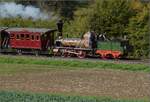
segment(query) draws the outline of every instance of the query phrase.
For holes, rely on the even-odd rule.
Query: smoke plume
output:
[[[12,18],[18,17],[22,17],[24,19],[31,18],[36,20],[37,19],[41,19],[43,20],[48,19],[50,18],[48,14],[42,12],[40,9],[30,5],[29,6],[25,6],[20,4],[18,4],[11,2],[1,2],[0,5],[0,18],[10,18],[14,17]]]

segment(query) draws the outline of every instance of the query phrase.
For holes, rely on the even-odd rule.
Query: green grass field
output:
[[[20,71],[31,71],[41,70],[58,69],[70,69],[68,70],[75,69],[109,69],[120,70],[135,71],[150,72],[150,69],[148,65],[140,64],[132,64],[116,63],[101,61],[95,61],[77,60],[73,60],[75,59],[69,60],[58,59],[48,58],[41,58],[21,56],[0,56],[0,73],[14,73]]]
[[[100,98],[96,97],[80,96],[68,96],[64,95],[48,94],[44,94],[40,93],[38,94],[32,93],[16,92],[4,91],[0,91],[0,102],[148,102],[148,100],[133,100],[129,99],[127,100],[121,99],[123,100],[117,99],[119,100],[105,97],[101,98],[103,97]]]
[[[150,69],[148,65],[140,64],[130,64],[116,63],[101,61],[97,61],[77,60],[73,59],[69,60],[58,59],[48,58],[32,57],[26,56],[7,56],[1,55],[0,58],[0,75],[7,74],[14,74],[22,72],[37,72],[53,70],[67,70],[86,69],[111,69],[118,70],[135,71],[146,72],[150,72]],[[98,98],[100,97],[77,96],[68,96],[60,94],[61,95],[51,94],[43,94],[31,93],[25,92],[27,93],[22,92],[10,91],[4,91],[0,90],[0,102],[150,102],[146,99],[130,100],[131,99],[126,100],[122,99],[115,99],[104,97]]]

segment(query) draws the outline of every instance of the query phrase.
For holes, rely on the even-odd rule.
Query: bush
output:
[[[37,20],[28,19],[24,19],[17,17],[19,18],[6,18],[0,19],[0,26],[3,27],[25,27],[40,28],[54,28],[55,27],[56,29],[56,20],[39,20],[41,19]]]

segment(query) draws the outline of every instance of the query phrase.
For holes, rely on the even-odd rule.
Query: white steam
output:
[[[12,18],[18,17],[22,17],[24,19],[30,18],[35,19],[41,19],[43,20],[48,19],[50,18],[48,14],[42,12],[40,9],[30,5],[31,6],[26,6],[19,4],[18,4],[11,2],[7,3],[9,2],[1,2],[0,5],[0,18],[9,18],[14,17]]]

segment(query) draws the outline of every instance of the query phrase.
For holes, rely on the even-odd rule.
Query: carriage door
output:
[[[3,30],[0,32],[0,45],[1,49],[6,48],[8,48],[9,44],[10,37],[9,33]]]
[[[54,32],[50,32],[46,34],[47,36],[46,40],[47,39],[46,49],[50,48],[51,49],[53,47],[54,43]]]

